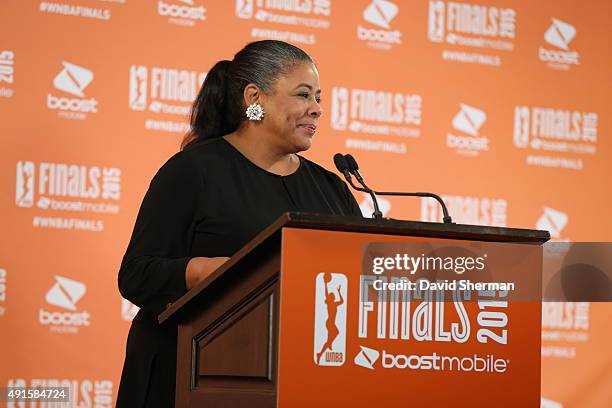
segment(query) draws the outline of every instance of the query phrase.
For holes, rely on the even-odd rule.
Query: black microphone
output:
[[[348,167],[348,171],[353,174],[366,190],[364,190],[373,194],[392,196],[404,196],[427,197],[433,198],[439,202],[443,212],[443,223],[453,223],[446,206],[443,200],[437,194],[426,192],[383,192],[370,189],[363,181],[363,179],[360,174],[358,164],[352,155],[346,153],[345,157]],[[356,189],[360,191],[365,191],[361,189]]]
[[[356,161],[352,155],[348,154],[347,154],[343,157],[345,157],[348,167],[348,171],[352,174],[354,174],[360,184],[362,184],[365,189],[370,190],[365,183],[362,177],[359,172],[359,167]]]
[[[343,154],[337,153],[336,153],[333,158],[336,167],[344,176],[347,181],[352,185],[352,179],[349,171],[348,170],[348,164],[346,159]]]
[[[371,196],[374,208],[373,218],[382,219],[383,215],[379,208],[379,206],[375,195],[373,191],[366,186],[357,170],[357,174],[353,173],[357,179],[359,183],[363,185],[364,188],[360,188],[353,183],[351,176],[351,164],[344,155],[338,153],[334,155],[334,163],[337,169],[342,173],[349,184],[356,190],[368,193]]]

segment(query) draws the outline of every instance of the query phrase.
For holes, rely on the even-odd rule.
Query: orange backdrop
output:
[[[370,185],[382,190],[435,191],[444,196],[455,222],[547,229],[556,240],[610,241],[612,222],[607,215],[612,192],[606,180],[612,169],[610,133],[610,2],[502,0],[455,1],[321,0],[148,0],[4,0],[0,6],[0,100],[2,147],[0,151],[0,210],[5,231],[0,238],[0,385],[69,384],[78,398],[75,406],[111,406],[116,395],[129,322],[136,310],[117,293],[116,275],[141,199],[153,174],[178,147],[187,126],[186,115],[205,73],[218,59],[228,59],[247,42],[267,38],[288,40],[313,54],[321,75],[324,114],[308,157],[331,169],[333,152],[353,153]],[[588,335],[569,358],[550,351],[559,341],[548,335],[543,341],[542,392],[549,406],[609,406],[612,351],[604,345],[611,331],[611,311],[607,304],[589,307]],[[440,211],[429,199],[381,199],[384,214],[395,218],[440,220]],[[371,211],[366,197],[356,194],[364,212]],[[580,381],[572,373],[575,366],[585,374]]]

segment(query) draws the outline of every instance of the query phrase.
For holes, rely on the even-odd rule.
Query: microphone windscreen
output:
[[[347,170],[348,166],[347,160],[346,160],[345,156],[337,152],[334,156],[334,163],[337,169],[342,173],[343,173]]]
[[[356,161],[352,155],[350,154],[346,154],[345,157],[348,168],[348,169],[351,173],[355,171],[355,170],[359,170],[359,167]]]

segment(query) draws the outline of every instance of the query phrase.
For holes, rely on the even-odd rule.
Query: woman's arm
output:
[[[218,268],[230,258],[226,257],[214,257],[210,258],[204,257],[194,257],[196,258],[191,258],[187,265],[185,276],[186,285],[188,290],[192,288]]]
[[[156,312],[163,310],[168,303],[172,303],[185,293],[189,284],[194,284],[213,271],[220,261],[192,261],[190,253],[195,227],[198,220],[198,208],[201,208],[201,196],[203,188],[203,182],[193,159],[187,154],[179,153],[163,165],[153,179],[141,205],[130,242],[124,256],[118,276],[119,289],[123,297],[140,307]]]

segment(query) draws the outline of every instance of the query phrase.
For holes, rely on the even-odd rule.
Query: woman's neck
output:
[[[257,166],[270,172],[282,176],[290,174],[296,171],[299,166],[299,158],[293,153],[288,153],[280,151],[268,142],[266,136],[247,130],[238,130],[222,137],[227,141],[243,155]]]

